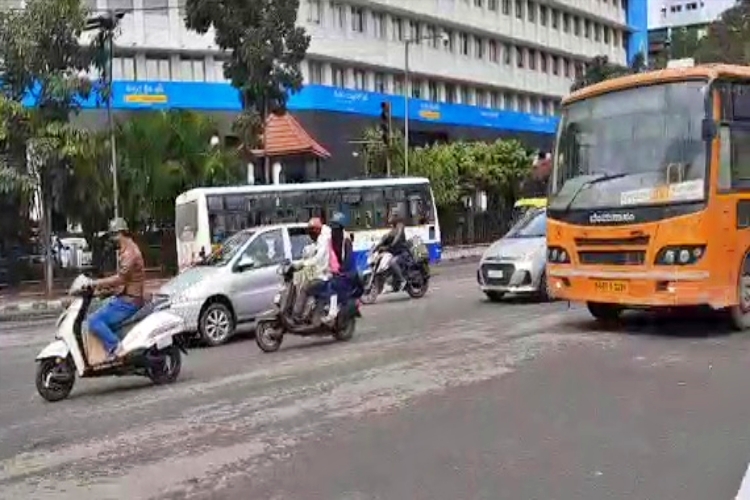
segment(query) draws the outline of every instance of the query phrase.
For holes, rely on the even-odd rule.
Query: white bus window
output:
[[[182,241],[186,242],[190,241],[194,241],[198,228],[198,203],[194,201],[179,205],[176,207],[175,228],[177,237]]]

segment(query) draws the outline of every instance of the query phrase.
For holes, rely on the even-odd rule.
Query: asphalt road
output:
[[[288,338],[279,353],[263,355],[252,341],[242,339],[220,348],[195,350],[186,358],[180,382],[170,387],[154,387],[139,379],[80,380],[68,401],[44,404],[33,389],[34,356],[52,335],[49,322],[4,323],[0,332],[0,499],[138,499],[465,500],[615,500],[714,500],[735,498],[750,458],[750,385],[746,382],[750,359],[750,336],[729,334],[717,317],[659,320],[638,314],[618,328],[601,329],[581,310],[562,303],[538,304],[528,301],[490,305],[477,293],[471,265],[443,269],[427,297],[415,302],[392,297],[366,309],[355,339],[348,343]]]

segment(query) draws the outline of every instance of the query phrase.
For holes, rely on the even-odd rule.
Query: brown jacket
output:
[[[142,254],[137,244],[130,238],[123,239],[119,252],[119,275],[123,283],[121,292],[118,295],[123,298],[130,300],[138,305],[142,305],[144,301],[145,289],[145,266]]]

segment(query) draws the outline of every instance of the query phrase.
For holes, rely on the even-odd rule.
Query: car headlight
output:
[[[561,247],[554,246],[550,246],[547,250],[547,261],[551,263],[570,263],[570,256],[566,250]]]
[[[702,258],[705,253],[706,245],[676,245],[664,247],[658,251],[655,261],[656,265],[682,266],[695,264]]]

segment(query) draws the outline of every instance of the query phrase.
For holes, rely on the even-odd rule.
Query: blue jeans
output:
[[[126,320],[134,315],[140,308],[130,302],[118,297],[113,297],[92,315],[88,321],[89,330],[97,336],[102,342],[108,353],[112,353],[118,345],[120,341],[119,337],[114,333],[113,329]]]

